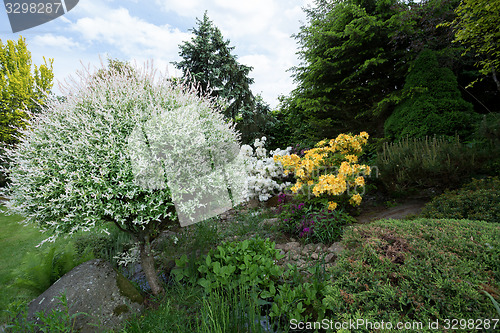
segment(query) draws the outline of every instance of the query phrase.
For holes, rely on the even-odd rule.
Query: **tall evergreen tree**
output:
[[[254,79],[247,77],[252,68],[238,63],[236,55],[230,54],[234,49],[229,40],[224,40],[221,32],[213,23],[209,18],[206,11],[202,20],[197,19],[197,27],[190,30],[195,36],[190,41],[184,42],[180,47],[179,53],[183,60],[174,64],[178,69],[182,70],[185,78],[194,79],[198,84],[202,94],[210,93],[214,97],[221,97],[227,100],[229,104],[224,113],[227,118],[235,120],[239,115],[240,117],[244,109],[254,109],[255,105],[254,97],[250,89]]]

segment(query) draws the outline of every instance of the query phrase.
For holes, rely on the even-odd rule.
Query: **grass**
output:
[[[2,296],[0,299],[0,322],[4,322],[8,318],[7,313],[2,310],[7,310],[8,305],[17,300],[25,300],[30,298],[29,291],[21,291],[18,289],[10,286],[14,279],[12,272],[21,263],[26,252],[31,251],[46,237],[35,228],[31,226],[25,226],[19,223],[24,219],[19,215],[8,216],[5,214],[6,208],[0,206],[0,284],[2,291]]]

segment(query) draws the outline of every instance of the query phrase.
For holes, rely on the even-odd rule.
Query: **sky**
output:
[[[180,61],[179,52],[179,45],[193,37],[189,30],[197,25],[196,19],[202,19],[205,9],[212,21],[221,31],[225,39],[229,39],[239,62],[254,68],[248,75],[256,81],[251,87],[254,94],[261,94],[265,101],[274,108],[278,105],[278,95],[288,95],[295,86],[289,69],[299,64],[296,39],[291,38],[307,20],[303,8],[312,4],[312,0],[249,0],[245,1],[223,0],[80,0],[76,7],[64,15],[44,24],[16,33],[12,32],[5,7],[0,5],[0,38],[4,44],[8,40],[18,40],[19,36],[23,36],[32,55],[33,64],[39,65],[44,63],[43,57],[54,59],[54,93],[59,94],[58,84],[85,67],[98,68],[108,58],[131,62],[141,66],[147,61],[153,61],[154,67],[174,77],[182,74],[170,62]]]

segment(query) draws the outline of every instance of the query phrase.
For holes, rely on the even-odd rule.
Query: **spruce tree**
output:
[[[236,55],[230,54],[234,49],[229,40],[224,40],[221,32],[213,23],[209,18],[206,11],[202,20],[197,19],[197,27],[190,30],[194,35],[192,39],[181,44],[179,54],[183,59],[182,61],[173,63],[177,68],[183,71],[183,75],[185,79],[197,81],[201,94],[210,93],[211,96],[223,98],[227,100],[228,104],[224,111],[225,116],[230,119],[234,120],[241,115],[244,109],[254,109],[255,105],[254,97],[250,89],[254,79],[247,77],[252,68],[238,63]]]

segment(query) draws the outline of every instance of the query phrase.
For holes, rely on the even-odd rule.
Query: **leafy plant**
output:
[[[275,295],[276,289],[275,283],[278,280],[282,273],[281,269],[276,265],[276,261],[283,257],[275,247],[274,242],[270,242],[269,239],[254,238],[238,242],[224,242],[215,249],[211,249],[207,255],[196,264],[199,274],[196,276],[189,275],[188,265],[188,257],[185,255],[175,262],[180,269],[173,270],[177,280],[179,281],[186,277],[190,280],[199,284],[209,293],[213,290],[220,287],[231,288],[235,288],[240,285],[251,285],[256,287],[262,300]]]
[[[85,233],[75,236],[73,240],[76,252],[81,255],[87,251],[91,251],[95,258],[103,259],[111,263],[113,266],[118,267],[117,259],[115,257],[129,250],[135,243],[130,234],[121,232],[112,225],[109,231],[109,235],[95,232]]]
[[[280,205],[278,209],[279,215],[279,222],[280,230],[291,236],[300,238],[306,242],[320,243],[329,244],[340,240],[344,226],[353,222],[355,219],[343,210],[335,210],[331,211],[325,209],[321,206],[315,205],[312,201],[307,203],[304,202],[298,203],[291,203]]]
[[[422,217],[431,218],[447,218],[460,219],[479,220],[500,223],[500,179],[497,177],[490,177],[485,179],[475,180],[458,190],[447,192],[435,198],[425,206],[421,214]]]
[[[72,243],[68,243],[63,249],[55,245],[49,248],[45,251],[41,253],[33,252],[27,252],[19,269],[15,270],[16,280],[13,282],[16,287],[30,290],[36,294],[37,296],[42,293],[61,277],[78,265],[94,258],[92,252],[88,250],[78,255]]]

